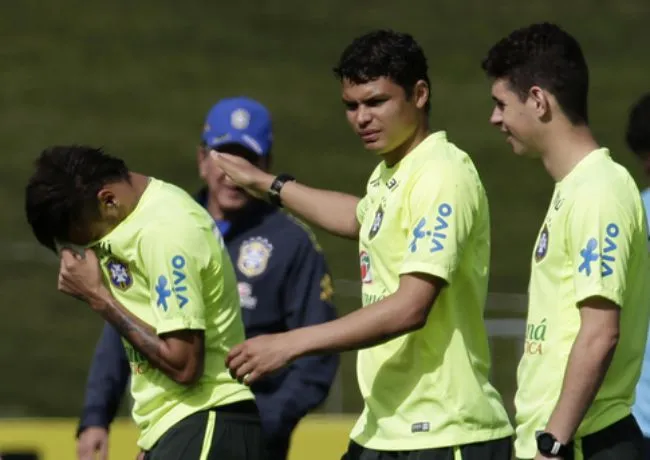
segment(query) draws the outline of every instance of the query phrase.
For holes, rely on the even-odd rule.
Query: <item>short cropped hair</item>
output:
[[[50,147],[41,152],[35,163],[35,171],[29,179],[26,189],[25,208],[27,219],[37,240],[46,247],[55,250],[55,240],[68,241],[72,225],[82,224],[99,215],[99,205],[97,194],[106,184],[122,181],[129,181],[129,171],[123,160],[105,154],[102,149],[85,146],[72,145]]]
[[[482,62],[482,68],[490,78],[507,80],[512,88],[520,97],[522,101],[526,99],[529,89],[536,85],[553,94],[565,115],[574,124],[588,124],[588,99],[589,77],[587,64],[580,45],[575,38],[555,24],[547,23],[539,23],[515,30],[492,46]]]
[[[339,59],[338,63],[332,70],[340,81],[347,80],[355,84],[363,84],[384,77],[389,79],[404,89],[407,97],[412,97],[414,86],[419,80],[423,80],[430,86],[427,60],[421,47],[411,35],[390,30],[376,30],[356,38],[344,50]],[[428,100],[425,110],[428,112],[430,107]]]
[[[626,142],[629,148],[637,155],[641,156],[650,154],[650,93],[647,93],[638,100],[632,107],[629,114],[628,123],[626,133]]]

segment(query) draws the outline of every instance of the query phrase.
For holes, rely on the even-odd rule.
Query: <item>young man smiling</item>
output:
[[[554,24],[542,23],[516,30],[493,46],[481,65],[492,82],[492,96],[496,104],[489,121],[504,133],[515,154],[538,157],[555,183],[555,189],[534,250],[529,287],[528,328],[535,330],[518,368],[518,390],[515,398],[517,430],[515,449],[518,458],[613,459],[641,459],[642,436],[630,410],[641,366],[650,312],[650,301],[646,219],[638,189],[627,170],[612,160],[608,149],[600,146],[587,126],[588,68],[577,40]]]
[[[269,192],[269,200],[286,207],[333,234],[359,241],[363,308],[337,320],[280,334],[256,337],[232,349],[227,361],[232,373],[249,384],[302,355],[358,350],[358,381],[366,405],[352,433],[345,460],[398,459],[419,459],[510,460],[512,430],[499,394],[488,381],[490,358],[483,314],[487,288],[490,246],[488,201],[479,176],[469,156],[447,140],[445,131],[431,132],[429,125],[429,82],[426,59],[420,46],[407,34],[381,30],[358,37],[344,51],[334,71],[342,85],[343,99],[349,123],[367,148],[382,159],[369,178],[364,198],[300,185],[288,175],[273,176],[234,156],[214,152],[215,161],[236,183],[259,195]]]

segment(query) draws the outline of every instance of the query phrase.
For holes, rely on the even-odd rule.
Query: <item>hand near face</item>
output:
[[[263,171],[245,159],[241,157],[212,150],[210,156],[217,166],[236,184],[244,189],[250,194],[257,197],[261,197],[269,188],[274,177]]]
[[[58,290],[64,293],[84,301],[95,308],[106,291],[103,281],[98,259],[93,250],[85,248],[83,256],[68,249],[63,249],[60,254],[60,267],[58,281]]]

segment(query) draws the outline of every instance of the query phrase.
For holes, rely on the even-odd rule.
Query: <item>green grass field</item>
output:
[[[649,90],[647,56],[649,5],[645,0],[626,0],[590,2],[549,0],[482,2],[475,0],[408,1],[400,4],[386,0],[349,2],[345,0],[226,2],[153,0],[101,2],[66,0],[50,4],[28,0],[5,5],[0,20],[2,55],[0,129],[0,203],[2,207],[0,285],[3,295],[0,366],[11,377],[0,380],[0,414],[75,415],[79,410],[87,366],[102,322],[87,308],[55,292],[56,264],[45,252],[35,247],[23,216],[23,190],[33,157],[45,146],[54,143],[92,143],[125,158],[132,168],[176,183],[190,190],[199,186],[194,157],[205,113],[218,98],[242,94],[258,98],[273,111],[276,131],[275,170],[290,171],[306,183],[359,194],[377,158],[363,150],[345,123],[338,86],[330,71],[344,45],[355,36],[375,27],[389,27],[410,32],[420,41],[429,55],[434,128],[447,129],[451,138],[473,155],[485,183],[491,203],[493,230],[492,292],[525,292],[531,246],[553,186],[538,163],[513,157],[500,135],[487,124],[492,102],[478,63],[489,45],[512,28],[534,21],[556,20],[580,38],[592,70],[591,123],[599,139],[612,148],[616,159],[636,170],[634,159],[625,149],[621,138],[629,106],[641,92]],[[358,266],[356,245],[318,233],[336,279],[358,279]],[[507,345],[495,345],[495,377],[509,401],[516,357]],[[346,354],[343,369],[345,410],[358,411],[359,403],[353,372],[353,354]],[[341,314],[359,306],[355,297],[339,297]]]

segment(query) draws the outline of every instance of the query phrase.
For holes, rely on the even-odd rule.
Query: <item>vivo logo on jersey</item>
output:
[[[444,249],[444,244],[440,240],[446,239],[446,232],[449,226],[449,225],[446,219],[448,217],[452,214],[452,209],[450,205],[444,203],[439,206],[438,210],[438,214],[436,220],[437,225],[434,227],[434,231],[432,241],[433,246],[430,250],[430,252],[436,252],[440,250]]]
[[[426,238],[430,240],[431,244],[429,251],[433,253],[440,251],[444,249],[444,241],[447,237],[447,232],[449,225],[447,218],[451,215],[453,211],[451,205],[444,203],[438,207],[438,213],[436,217],[433,229],[427,226],[427,218],[423,217],[419,220],[412,232],[413,238],[409,246],[410,252],[415,253],[418,248],[418,241]]]
[[[610,253],[614,252],[618,248],[614,240],[620,233],[619,228],[616,224],[610,223],[606,229],[606,234],[608,235],[605,239],[605,246],[603,249],[603,254],[601,255],[602,275],[604,277],[611,275],[613,273],[613,269],[611,267],[608,262],[614,263],[616,260],[615,256]]]
[[[187,304],[189,300],[182,293],[187,292],[187,287],[184,283],[186,279],[186,276],[183,270],[186,266],[186,262],[184,257],[180,255],[177,255],[172,258],[172,265],[174,269],[172,273],[174,278],[173,281],[173,291],[179,304],[179,308],[183,308]]]
[[[600,257],[601,276],[606,277],[613,274],[614,270],[610,264],[617,260],[613,253],[618,247],[615,241],[620,232],[619,227],[614,223],[609,223],[606,228],[606,235],[602,251],[599,255],[598,246],[598,240],[595,238],[590,238],[584,248],[580,250],[580,254],[582,261],[578,268],[579,273],[583,272],[587,276],[591,276],[592,270],[592,263],[596,263]]]
[[[169,281],[166,276],[160,275],[157,280],[157,283],[154,289],[157,295],[156,305],[166,312],[168,309],[168,298],[174,295],[178,303],[179,308],[183,308],[189,301],[185,294],[187,287],[185,283],[187,277],[184,271],[186,264],[185,258],[180,255],[175,255],[171,261],[172,267],[173,285],[168,287]]]

